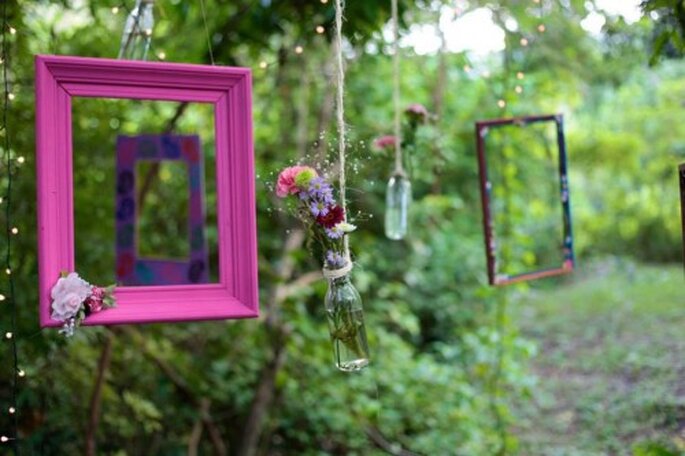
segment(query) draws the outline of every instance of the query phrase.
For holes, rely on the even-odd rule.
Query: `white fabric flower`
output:
[[[335,229],[342,231],[344,233],[349,233],[355,231],[357,227],[355,225],[345,222],[339,222],[335,227]]]
[[[83,303],[91,294],[91,285],[79,277],[77,273],[73,272],[59,279],[51,291],[52,305],[52,319],[60,321],[64,321],[75,316],[80,309]]]

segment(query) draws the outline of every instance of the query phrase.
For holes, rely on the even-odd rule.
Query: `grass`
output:
[[[517,423],[515,431],[520,438],[520,454],[549,456],[602,455],[685,455],[685,281],[682,268],[676,265],[667,267],[640,265],[613,260],[592,266],[560,286],[550,289],[535,289],[512,306],[513,317],[526,337],[537,342],[539,351],[533,366],[538,380],[532,398],[515,404]]]

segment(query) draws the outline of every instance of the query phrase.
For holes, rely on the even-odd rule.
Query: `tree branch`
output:
[[[374,444],[378,448],[393,456],[420,456],[416,453],[402,448],[400,444],[388,441],[378,429],[374,427],[368,427],[365,431],[367,436]]]
[[[96,435],[99,424],[102,398],[102,393],[105,381],[106,373],[109,368],[111,361],[112,346],[114,339],[114,334],[110,332],[107,335],[98,363],[97,374],[90,402],[90,408],[89,420],[85,438],[86,446],[86,456],[96,456]]]

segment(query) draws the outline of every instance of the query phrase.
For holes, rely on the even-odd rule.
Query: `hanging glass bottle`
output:
[[[401,240],[407,235],[408,227],[408,214],[412,196],[411,193],[411,183],[404,173],[397,172],[391,176],[388,183],[386,195],[385,230],[386,237],[393,240]]]
[[[129,14],[126,20],[120,46],[119,59],[140,60],[146,60],[150,45],[154,23],[153,10],[154,0],[136,0],[135,6]]]
[[[349,278],[349,273],[340,277],[328,279],[328,288],[325,298],[325,304],[331,339],[333,346],[335,363],[338,369],[348,372],[357,371],[368,365],[369,361],[369,353],[361,297]]]

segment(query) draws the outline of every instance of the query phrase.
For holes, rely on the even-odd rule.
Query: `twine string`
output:
[[[336,39],[336,59],[337,97],[336,110],[338,137],[339,142],[338,146],[339,158],[339,181],[341,205],[344,215],[343,221],[347,222],[346,189],[346,143],[344,111],[344,94],[345,72],[343,57],[342,34],[342,28],[344,4],[344,0],[336,0],[335,7]],[[343,236],[344,254],[347,263],[351,271],[351,260],[349,248],[348,235]]]
[[[393,88],[394,114],[395,157],[395,167],[394,174],[399,175],[404,175],[405,173],[402,161],[401,115],[400,98],[400,60],[399,37],[399,25],[398,0],[391,0],[393,39]]]

